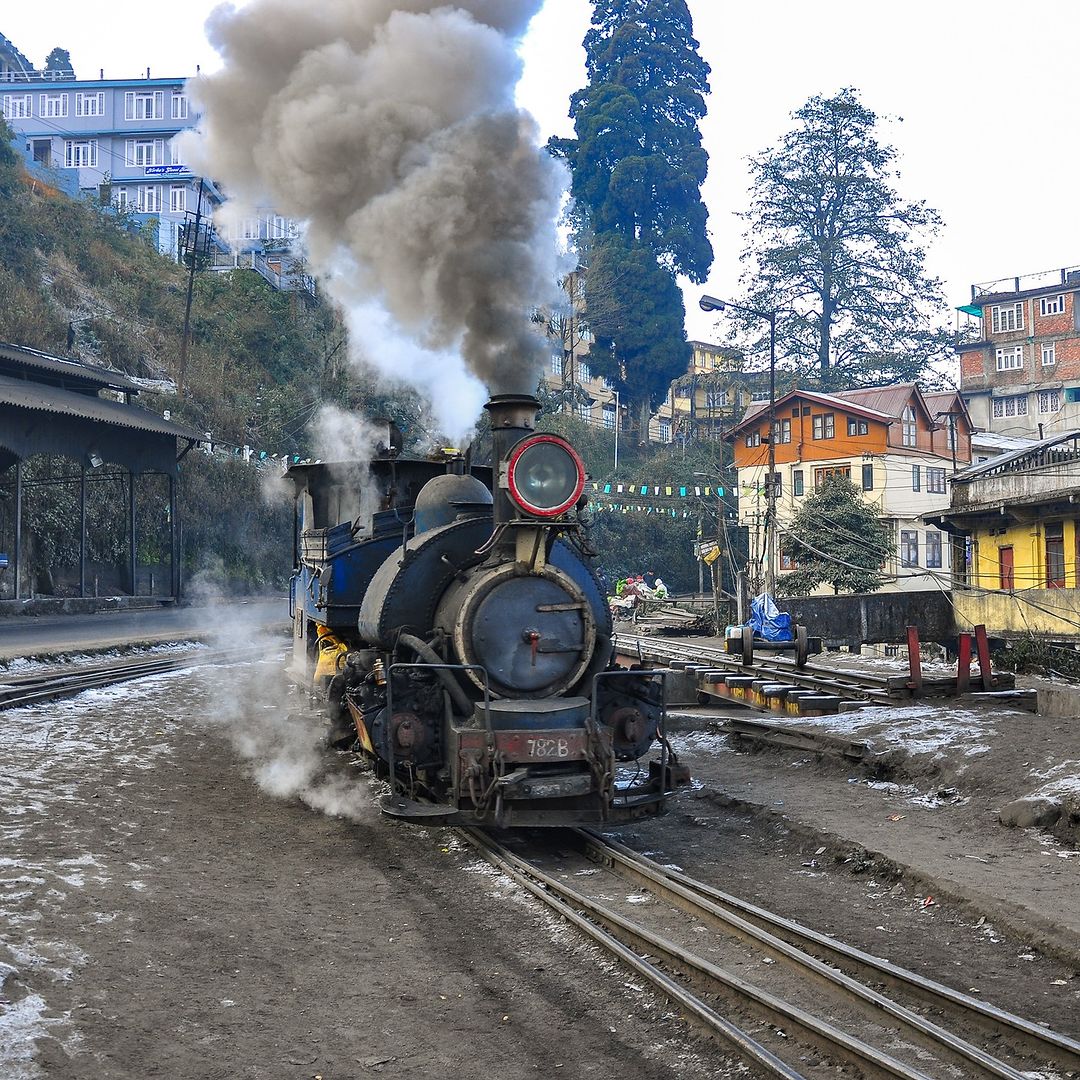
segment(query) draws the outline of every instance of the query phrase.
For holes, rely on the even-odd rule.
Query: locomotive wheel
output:
[[[753,628],[745,625],[742,629],[742,665],[748,667],[753,666],[754,660],[753,637]]]
[[[795,629],[795,659],[796,667],[801,670],[805,668],[808,661],[809,651],[808,631],[805,625],[796,624]]]

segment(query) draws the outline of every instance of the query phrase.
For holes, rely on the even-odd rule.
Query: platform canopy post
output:
[[[14,598],[17,602],[20,598],[21,576],[21,542],[22,520],[22,461],[18,460],[15,466],[15,508],[14,531],[14,573],[13,577],[14,589]]]
[[[129,484],[128,497],[128,518],[130,595],[134,597],[137,593],[136,565],[135,500],[135,470],[129,470],[128,477]]]
[[[177,488],[177,480],[175,476],[169,474],[169,511],[170,533],[170,584],[172,597],[178,601],[180,592],[179,565],[179,534],[177,517],[178,511]]]
[[[86,503],[87,489],[86,466],[85,462],[81,464],[80,483],[80,590],[79,594],[80,598],[86,598],[86,566],[87,544],[87,524]]]

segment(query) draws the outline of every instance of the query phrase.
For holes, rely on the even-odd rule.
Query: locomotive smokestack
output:
[[[513,446],[535,429],[535,420],[540,408],[538,400],[530,394],[500,394],[492,396],[485,406],[489,414],[492,428],[493,449],[494,501],[493,512],[495,525],[509,520],[514,512],[508,494],[499,487],[499,471]]]

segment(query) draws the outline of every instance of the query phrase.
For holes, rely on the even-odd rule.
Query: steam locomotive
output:
[[[585,467],[567,440],[534,430],[539,403],[528,395],[499,395],[489,400],[494,465],[468,469],[461,457],[440,462],[401,454],[399,441],[388,438],[371,464],[304,464],[289,469],[296,496],[296,569],[289,594],[293,628],[293,673],[326,702],[332,743],[366,752],[392,789],[380,802],[384,812],[404,819],[483,823],[500,827],[622,822],[659,812],[678,784],[690,779],[665,738],[662,673],[614,667],[610,611],[595,570],[584,511]]]

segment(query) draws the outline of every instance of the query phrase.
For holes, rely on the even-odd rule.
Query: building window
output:
[[[872,464],[864,464],[862,467],[862,487],[863,491],[872,491],[874,488],[874,468]]]
[[[1042,414],[1055,412],[1059,410],[1061,404],[1060,395],[1060,391],[1057,387],[1052,389],[1038,391],[1038,412]]]
[[[586,363],[580,361],[578,364],[578,376],[579,382],[584,383],[589,382],[592,377],[590,366]]]
[[[927,489],[928,493],[943,494],[946,492],[946,472],[944,468],[927,467],[926,471]]]
[[[96,168],[98,163],[98,140],[91,139],[89,140],[65,140],[65,167],[72,168]]]
[[[579,402],[577,410],[580,419],[587,423],[591,422],[591,403],[587,402]]]
[[[3,95],[3,113],[6,120],[30,118],[32,109],[32,95]]]
[[[1048,523],[1045,528],[1046,562],[1046,588],[1065,588],[1065,565],[1063,527],[1063,522]]]
[[[175,138],[169,141],[170,159],[170,163],[174,165],[180,165],[184,164],[183,153],[182,147],[179,140]]]
[[[562,351],[551,353],[550,369],[552,374],[560,376],[563,374],[563,363],[564,359]]]
[[[39,102],[40,116],[44,118],[59,118],[68,116],[68,94],[39,94]]]
[[[773,439],[774,445],[779,444],[790,444],[791,440],[791,423],[790,419],[776,420],[773,426]]]
[[[796,496],[803,496],[805,488],[804,485],[804,472],[801,470],[793,470],[792,475],[793,494]]]
[[[914,530],[900,530],[900,546],[901,566],[906,568],[919,567],[918,543],[918,532]]]
[[[768,391],[751,391],[750,399],[751,403],[760,403],[769,402],[771,399]]]
[[[1000,348],[996,350],[996,366],[998,371],[1023,369],[1024,363],[1024,353],[1023,346],[1018,345],[1008,348]]]
[[[710,410],[718,409],[727,406],[728,402],[728,393],[727,389],[720,389],[710,388],[706,390],[706,408]]]
[[[1026,395],[1011,395],[993,398],[992,411],[994,417],[1007,417],[1028,415],[1028,399]]]
[[[130,121],[135,120],[141,120],[162,119],[164,115],[164,91],[154,91],[152,92],[126,92],[125,97],[125,119]]]
[[[956,451],[958,448],[958,440],[956,418],[955,414],[949,413],[946,425],[946,440],[947,448],[951,451]]]
[[[187,209],[187,185],[173,185],[170,189],[170,213],[184,213]]]
[[[828,466],[815,469],[815,489],[819,490],[827,478],[834,476],[840,476],[846,479],[850,480],[850,467],[844,466]]]
[[[921,466],[917,465],[912,465],[912,491],[921,491]]]
[[[902,442],[905,447],[913,447],[917,445],[917,427],[916,418],[914,410],[911,406],[907,406],[903,409],[902,416]]]
[[[847,432],[849,436],[863,436],[868,434],[868,422],[864,420],[860,420],[850,416],[847,421]]]
[[[163,139],[127,139],[126,144],[126,165],[133,167],[144,167],[164,164],[164,152],[165,144]]]
[[[616,411],[614,406],[610,405],[605,405],[602,410],[603,418],[603,426],[607,429],[614,430],[616,426]]]
[[[188,99],[186,95],[173,93],[171,101],[171,115],[173,119],[179,119],[183,120],[188,118]]]
[[[662,443],[667,443],[671,442],[672,434],[671,421],[664,419],[659,422],[659,438]]]
[[[104,103],[105,96],[103,92],[92,92],[88,93],[75,93],[75,117],[92,117],[104,115],[105,108]]]
[[[128,188],[124,187],[117,188],[113,187],[113,202],[117,209],[122,212],[127,211],[130,205],[130,192]]]
[[[749,448],[752,447],[756,447],[761,445],[761,435],[759,431],[749,432],[745,437],[745,446]]]
[[[827,439],[832,439],[835,435],[835,417],[833,413],[814,415],[812,418],[812,436],[814,440]]]
[[[161,187],[157,185],[145,185],[138,188],[138,210],[142,213],[160,213],[162,204],[161,195]]]
[[[942,534],[936,530],[928,530],[926,534],[926,545],[925,549],[926,557],[926,566],[929,568],[942,568]]]
[[[1040,315],[1044,316],[1055,315],[1063,313],[1065,309],[1065,297],[1063,293],[1058,295],[1049,297],[1044,297],[1040,299]]]
[[[256,240],[260,238],[260,224],[259,219],[249,218],[243,221],[241,230],[243,239],[248,240]]]
[[[284,239],[288,234],[288,226],[287,219],[280,215],[269,215],[266,219],[266,235],[267,239]]]
[[[1043,366],[1052,366],[1056,364],[1056,344],[1052,342],[1050,343],[1044,343],[1041,347],[1041,361]]]
[[[1005,332],[1024,329],[1023,302],[1017,302],[1012,304],[991,306],[991,325],[992,333]]]

